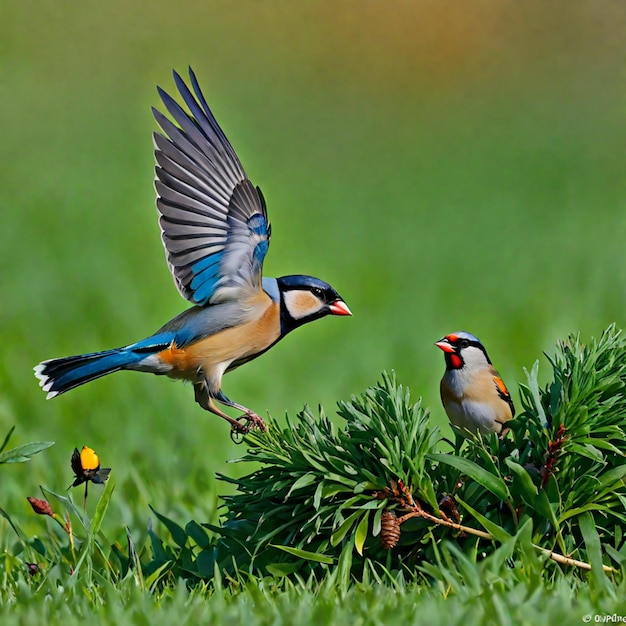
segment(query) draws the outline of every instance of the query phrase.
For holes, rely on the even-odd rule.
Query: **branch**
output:
[[[439,518],[424,510],[418,502],[414,500],[412,496],[402,481],[392,481],[391,489],[387,488],[382,492],[375,493],[374,497],[379,498],[383,496],[399,503],[404,508],[410,511],[397,519],[398,526],[410,519],[416,517],[422,518],[434,523],[477,536],[486,540],[497,541],[491,534],[474,528],[465,526],[447,519]],[[588,571],[592,568],[589,563],[568,557],[532,543],[532,546],[556,562],[564,565],[577,567]],[[603,572],[612,573],[618,572],[614,567],[603,565]]]

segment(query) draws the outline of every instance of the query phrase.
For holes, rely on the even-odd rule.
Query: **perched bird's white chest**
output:
[[[478,432],[485,433],[493,432],[500,433],[502,426],[500,422],[498,409],[500,402],[496,404],[485,399],[495,396],[495,390],[490,389],[486,390],[481,389],[485,384],[491,382],[491,377],[480,376],[480,371],[469,372],[466,368],[456,370],[446,371],[441,382],[441,395],[443,404],[451,423],[461,429],[474,433]]]

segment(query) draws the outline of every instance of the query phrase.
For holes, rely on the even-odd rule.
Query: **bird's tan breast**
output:
[[[498,433],[502,430],[502,424],[509,420],[513,417],[510,405],[498,395],[498,384],[490,372],[486,371],[471,375],[467,372],[462,376],[456,371],[446,373],[441,382],[441,397],[447,413],[452,423],[460,427],[473,431],[477,428],[483,432],[494,431]]]
[[[220,365],[228,366],[231,362],[253,356],[265,350],[280,338],[280,307],[263,294],[250,303],[246,303],[256,315],[252,314],[250,319],[235,327],[231,327],[181,348],[173,344],[167,349],[159,353],[160,359],[174,367],[169,376],[193,377],[198,370],[208,373]]]

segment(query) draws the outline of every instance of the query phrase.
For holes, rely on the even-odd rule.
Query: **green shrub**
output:
[[[249,449],[239,461],[254,464],[255,470],[241,478],[220,477],[236,486],[236,494],[224,497],[225,515],[221,527],[210,527],[218,539],[205,544],[195,560],[194,575],[211,578],[215,566],[231,574],[242,572],[257,575],[323,574],[337,565],[358,580],[368,571],[415,575],[428,570],[422,565],[437,561],[442,542],[451,542],[476,562],[524,530],[538,554],[560,560],[565,567],[593,567],[598,584],[607,585],[604,571],[611,572],[625,560],[626,502],[626,440],[623,429],[626,418],[626,339],[612,326],[599,339],[587,345],[574,336],[559,344],[552,358],[553,381],[540,389],[537,362],[521,387],[523,411],[512,424],[512,433],[502,441],[495,436],[453,441],[443,439],[439,428],[430,423],[428,410],[410,400],[409,390],[398,384],[394,375],[383,374],[380,382],[362,394],[339,404],[339,415],[346,421],[343,429],[336,428],[320,408],[318,416],[307,408],[282,429],[272,421],[266,434],[252,433],[246,439]]]

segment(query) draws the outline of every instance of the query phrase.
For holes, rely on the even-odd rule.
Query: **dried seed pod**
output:
[[[401,531],[399,521],[394,511],[386,510],[382,513],[381,520],[381,528],[380,539],[383,549],[391,549],[396,546],[400,538]]]
[[[48,501],[40,499],[33,497],[27,497],[27,499],[35,513],[41,515],[46,515],[54,518],[54,513]]]

